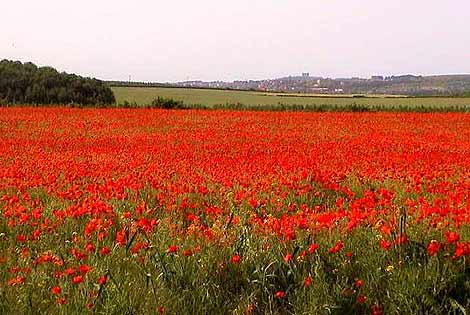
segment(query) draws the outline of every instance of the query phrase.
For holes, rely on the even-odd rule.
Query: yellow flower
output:
[[[394,266],[392,265],[390,265],[386,267],[385,270],[390,273],[394,270]]]

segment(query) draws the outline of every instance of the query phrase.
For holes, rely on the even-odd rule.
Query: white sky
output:
[[[0,0],[0,58],[34,62],[39,65],[50,65],[60,70],[103,79],[128,80],[155,81],[260,79],[294,75],[307,71],[316,76],[339,77],[402,74],[408,73],[423,74],[470,73],[470,0],[245,0],[227,1],[203,0],[193,1],[171,0],[84,0],[78,1],[56,0]]]

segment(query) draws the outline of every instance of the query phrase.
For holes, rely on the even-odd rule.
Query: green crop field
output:
[[[461,108],[470,109],[470,98],[457,98],[435,97],[416,98],[410,97],[388,97],[382,96],[360,97],[347,96],[341,97],[336,96],[300,95],[276,93],[278,94],[246,91],[211,90],[205,89],[171,88],[137,87],[112,87],[118,104],[122,104],[126,101],[132,103],[136,103],[140,105],[149,105],[156,97],[164,97],[182,101],[188,105],[201,105],[212,106],[238,103],[250,106],[275,106],[281,104],[288,106],[292,105],[315,106],[331,106],[346,107],[355,104],[359,106],[374,107],[378,106],[395,108],[402,107],[411,108],[415,107],[446,108]]]

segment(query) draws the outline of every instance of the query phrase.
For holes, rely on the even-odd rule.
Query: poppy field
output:
[[[470,308],[470,115],[463,113],[326,113],[127,109],[25,108],[0,108],[0,314],[453,314],[466,314]]]

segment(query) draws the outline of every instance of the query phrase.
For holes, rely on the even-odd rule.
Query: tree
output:
[[[0,65],[0,105],[7,103],[16,104],[60,104],[73,103],[83,105],[107,105],[115,103],[115,98],[113,93],[109,86],[104,82],[93,78],[86,78],[72,74],[68,74],[64,72],[60,73],[52,67],[38,67],[31,62],[23,63],[17,61],[1,60]]]

